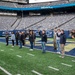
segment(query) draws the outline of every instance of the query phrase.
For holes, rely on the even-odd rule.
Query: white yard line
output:
[[[5,73],[8,75],[13,75],[10,73],[6,70],[0,66],[0,69]]]
[[[73,66],[68,64],[62,63],[61,64],[65,66],[71,67]]]
[[[15,49],[9,49],[13,51]]]
[[[54,70],[58,71],[60,70],[51,66],[48,66],[48,68],[50,68]]]
[[[38,75],[44,75],[34,70],[32,70],[32,72]]]
[[[75,62],[75,60],[72,60],[72,62]]]
[[[30,53],[26,53],[31,56],[36,56]]]
[[[18,75],[22,75],[20,74],[15,74]]]
[[[0,51],[4,51],[5,50],[0,50]]]
[[[16,55],[17,57],[22,58],[22,56],[18,55]]]

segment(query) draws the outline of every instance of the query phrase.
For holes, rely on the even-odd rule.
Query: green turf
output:
[[[13,75],[19,74],[24,75],[37,75],[33,73],[30,71],[34,70],[39,72],[44,75],[75,75],[75,62],[72,62],[72,60],[75,60],[75,58],[73,57],[71,57],[67,56],[63,59],[59,57],[59,54],[52,53],[48,52],[44,54],[41,53],[43,52],[39,50],[35,50],[31,52],[28,48],[25,48],[19,49],[18,45],[16,48],[16,45],[13,49],[11,46],[12,45],[6,46],[4,45],[6,44],[0,43],[0,60],[0,66],[2,67],[8,71]],[[66,63],[72,65],[72,67],[69,67],[61,65],[61,63]],[[48,68],[48,66],[51,66],[59,69],[59,71],[51,70],[53,69]],[[7,75],[2,71],[0,71],[0,75]],[[36,56],[31,56],[26,53],[30,53],[35,55]],[[21,58],[17,57],[16,55],[19,55],[23,57]],[[1,50],[5,50],[3,51],[1,51]],[[12,49],[14,50],[9,50]]]
[[[8,75],[6,74],[1,70],[0,71],[0,75]]]

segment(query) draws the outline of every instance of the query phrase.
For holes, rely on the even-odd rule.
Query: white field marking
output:
[[[75,62],[75,60],[72,60],[72,62]]]
[[[11,49],[9,50],[13,50],[15,49]]]
[[[32,72],[38,75],[44,75],[34,70],[32,70]]]
[[[58,71],[60,70],[51,66],[48,66],[48,68],[50,68],[54,70]]]
[[[29,54],[27,55],[34,56],[34,55],[30,53],[26,53]]]
[[[5,50],[0,50],[3,51]]]
[[[18,55],[16,55],[17,57],[22,58],[22,56]]]
[[[0,69],[5,73],[8,75],[13,75],[10,73],[6,70],[0,66]]]
[[[61,64],[65,66],[71,67],[73,66],[68,64],[62,63]]]
[[[59,56],[60,58],[64,58],[65,57]]]
[[[15,74],[18,75],[22,75],[20,74]]]

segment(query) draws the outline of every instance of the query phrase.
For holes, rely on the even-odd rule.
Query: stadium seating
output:
[[[75,29],[75,18],[72,20],[60,27],[59,28],[66,30],[70,30]]]
[[[9,2],[14,2],[23,3],[27,3],[28,0],[2,0],[0,1]]]
[[[75,22],[75,15],[73,14],[62,14],[60,15],[56,15],[42,16],[30,16],[21,18],[6,16],[0,16],[0,30],[7,30],[7,29],[11,30],[18,29],[16,30],[27,29],[35,29],[33,30],[41,29],[50,30],[55,28],[59,28],[67,30],[73,30],[71,29],[75,28],[75,24],[74,26]]]
[[[18,28],[22,29],[23,27],[27,27],[29,25],[30,27],[28,29],[34,29],[34,30],[37,30],[37,29],[44,29],[46,30],[49,29],[50,30],[53,29],[57,27],[57,28],[63,24],[64,27],[64,23],[68,22],[69,20],[75,17],[74,14],[68,14],[66,15],[65,13],[64,15],[50,15],[50,16],[43,16],[44,19],[39,22],[37,22],[38,20],[37,21],[35,20],[36,17],[34,17],[34,18],[32,17],[31,18],[33,18],[33,19],[30,20],[29,16],[28,18],[24,18],[24,20],[21,21],[20,25],[17,27]],[[37,19],[39,19],[39,20],[42,19],[42,17],[37,17]],[[65,27],[65,30],[67,29],[67,27]],[[29,22],[29,21],[31,21]],[[29,18],[29,19],[28,18]],[[39,19],[40,18],[40,19]],[[23,21],[24,21],[24,22]],[[37,23],[36,22],[37,22]],[[35,24],[34,24],[35,23]],[[30,26],[31,25],[31,26]]]
[[[12,24],[16,21],[17,17],[4,16],[0,16],[0,30],[10,30]]]
[[[0,2],[0,6],[4,6],[15,7],[14,3],[4,2]]]
[[[26,28],[24,29],[29,28],[30,25],[30,29],[32,25],[36,25],[37,22],[38,23],[46,18],[44,17],[46,16],[39,16],[41,17],[37,16],[32,16],[34,17],[26,17],[22,18],[21,22],[20,23],[17,27],[16,29],[21,29]],[[36,27],[37,27],[38,26],[36,26]],[[35,29],[35,28],[34,27],[34,29]]]

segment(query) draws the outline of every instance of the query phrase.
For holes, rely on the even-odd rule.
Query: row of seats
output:
[[[6,29],[11,30],[17,29],[15,30],[27,29],[31,29],[36,30],[41,29],[50,30],[56,28],[56,27],[59,28],[67,30],[73,30],[71,29],[75,28],[75,24],[74,26],[75,22],[75,14],[60,14],[62,15],[58,14],[60,15],[54,15],[40,16],[30,16],[21,18],[6,16],[0,16],[0,30],[8,30]]]
[[[74,19],[65,24],[58,28],[61,28],[65,30],[70,30],[75,29],[75,17]]]
[[[37,24],[36,25],[36,26],[40,26],[41,28],[39,29],[45,29],[45,30],[49,29],[53,29],[57,27],[57,28],[62,24],[63,24],[63,30],[64,28],[64,22],[66,27],[66,22],[75,17],[75,14],[66,14],[68,15],[64,14],[66,15],[57,15],[45,17],[47,18],[43,21]],[[65,30],[68,30],[67,26],[66,28],[65,26]],[[68,25],[69,27],[69,22]],[[62,27],[60,27],[61,28],[62,30]],[[34,28],[34,27],[33,26],[33,28]],[[36,29],[37,29],[37,28],[36,27]]]
[[[10,30],[12,24],[16,21],[17,17],[4,16],[0,16],[0,30]]]

